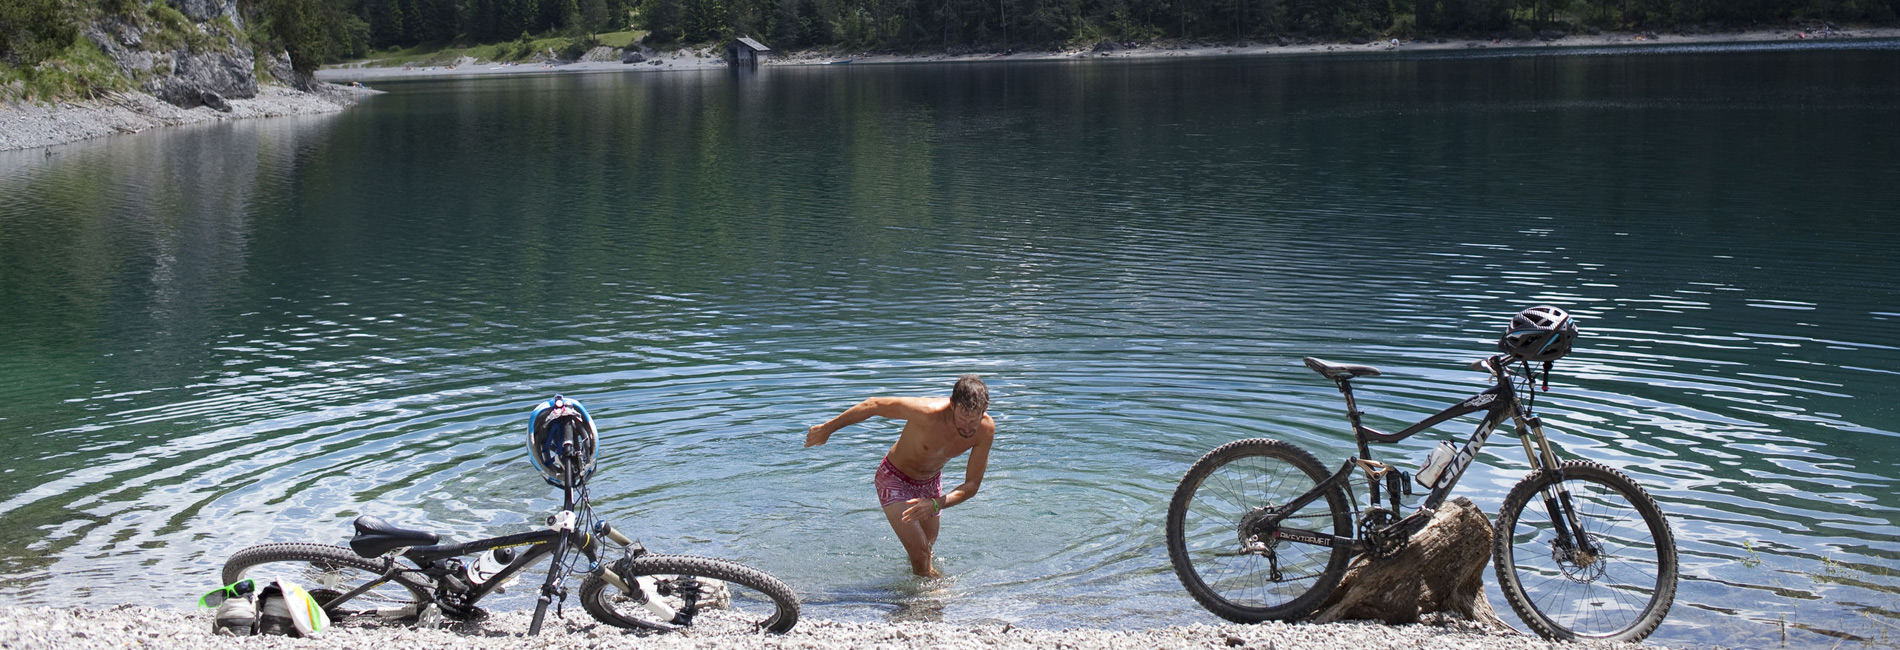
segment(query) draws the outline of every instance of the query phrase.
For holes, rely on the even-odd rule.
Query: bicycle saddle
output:
[[[360,556],[367,558],[375,558],[398,548],[416,546],[427,546],[436,544],[440,537],[435,533],[424,531],[398,528],[377,517],[364,515],[354,520],[355,534],[350,541],[350,548]]]
[[[1306,366],[1325,377],[1337,381],[1343,378],[1370,377],[1380,376],[1381,372],[1377,369],[1367,365],[1334,363],[1311,357],[1305,357],[1303,360]]]

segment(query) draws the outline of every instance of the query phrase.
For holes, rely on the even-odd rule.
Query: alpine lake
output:
[[[341,114],[170,128],[0,157],[0,606],[192,605],[236,548],[282,540],[342,543],[360,513],[463,540],[537,528],[561,500],[525,459],[528,409],[556,393],[583,400],[603,430],[601,465],[590,491],[597,512],[653,550],[733,559],[776,574],[799,591],[807,617],[1120,628],[1218,622],[1189,598],[1171,570],[1163,538],[1166,503],[1188,465],[1221,443],[1257,436],[1292,440],[1332,467],[1355,452],[1339,392],[1299,362],[1303,355],[1376,366],[1386,374],[1354,383],[1369,426],[1394,431],[1485,387],[1466,364],[1492,351],[1512,312],[1547,303],[1575,312],[1584,333],[1536,403],[1560,455],[1617,466],[1647,488],[1668,516],[1682,556],[1676,605],[1650,642],[1678,647],[1893,647],[1900,644],[1900,62],[1900,41],[1817,44],[919,65],[771,66],[756,70],[567,74],[375,83],[387,92]],[[913,579],[870,485],[898,423],[870,420],[805,450],[804,431],[870,395],[944,396],[959,373],[988,381],[999,435],[979,496],[943,516],[939,582]],[[1508,426],[1487,444],[1457,490],[1491,515],[1526,466]],[[1438,440],[1464,440],[1476,422],[1466,417],[1373,454],[1413,469]],[[527,579],[489,607],[530,608],[534,590]],[[1492,583],[1491,604],[1515,620]]]

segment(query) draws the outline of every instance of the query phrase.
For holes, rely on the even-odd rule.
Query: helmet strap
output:
[[[1543,361],[1543,367],[1542,390],[1547,392],[1549,389],[1548,379],[1554,362],[1550,360]]]

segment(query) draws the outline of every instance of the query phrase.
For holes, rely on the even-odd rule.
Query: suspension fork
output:
[[[559,595],[561,600],[565,601],[565,590],[559,585],[564,576],[560,570],[569,543],[567,535],[563,535],[554,540],[548,576],[541,588],[540,593],[532,619],[528,636],[535,636],[539,634],[547,609]]]
[[[1557,473],[1557,481],[1544,490],[1542,495],[1545,508],[1551,520],[1557,539],[1556,543],[1560,549],[1593,557],[1599,554],[1599,549],[1586,535],[1570,494],[1564,486],[1563,470],[1555,455],[1541,426],[1541,418],[1533,415],[1527,416],[1520,412],[1514,416],[1520,439],[1532,469]],[[1532,437],[1537,441],[1533,450]]]
[[[552,543],[550,566],[547,578],[542,586],[530,627],[529,636],[538,635],[548,606],[558,599],[564,603],[567,591],[560,585],[566,576],[562,566],[569,551],[584,553],[591,559],[596,559],[595,542],[593,537],[580,531],[577,514],[571,510],[564,510],[549,518],[550,528],[560,533]]]

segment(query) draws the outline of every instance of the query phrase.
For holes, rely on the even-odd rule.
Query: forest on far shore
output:
[[[996,51],[1104,41],[1326,39],[1517,36],[1550,30],[1720,30],[1815,24],[1892,24],[1900,20],[1900,0],[236,0],[250,42],[260,47],[289,52],[298,68],[308,70],[326,62],[365,57],[377,49],[527,42],[536,38],[567,37],[578,49],[594,44],[596,34],[640,30],[649,47],[715,42],[749,35],[777,49],[821,47],[905,51]],[[0,72],[28,70],[49,60],[86,55],[80,27],[112,13],[176,14],[170,6],[185,0],[0,0]]]

